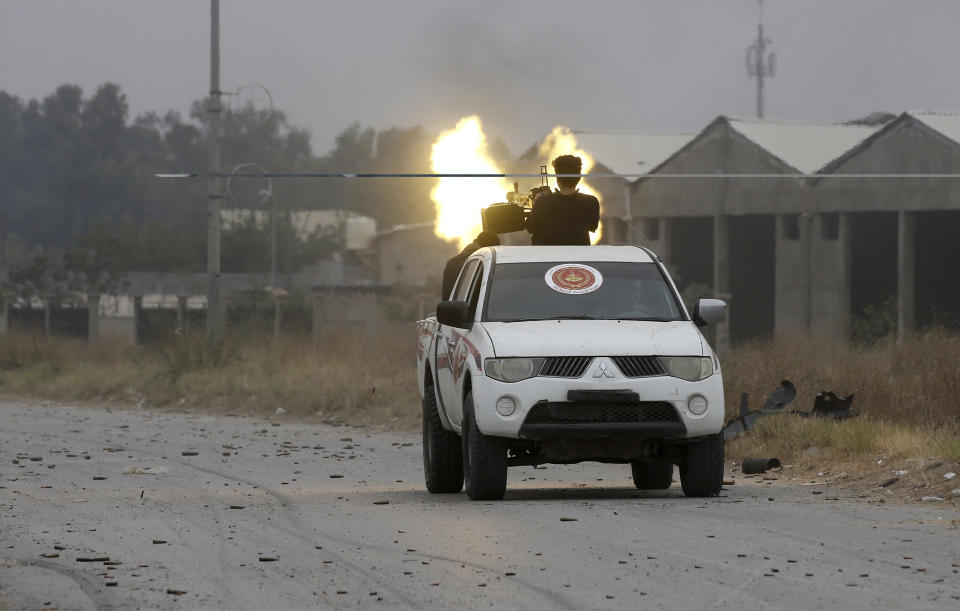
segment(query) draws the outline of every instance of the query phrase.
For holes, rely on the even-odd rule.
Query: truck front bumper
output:
[[[639,378],[596,378],[585,376],[578,379],[543,377],[536,377],[513,383],[504,383],[485,376],[474,377],[472,386],[475,416],[479,430],[487,435],[522,439],[589,438],[678,439],[715,434],[721,431],[724,420],[724,400],[721,374],[717,372],[700,382],[690,382],[667,376]],[[559,408],[576,403],[569,398],[599,392],[617,395],[616,391],[634,393],[640,404],[669,404],[675,412],[675,416],[654,421],[630,422],[569,422],[536,420],[527,422],[531,410],[540,403]],[[496,405],[501,397],[509,397],[516,406],[514,412],[506,416],[497,412]],[[706,411],[699,415],[690,410],[690,401],[701,396],[707,403]],[[616,401],[630,403],[621,397]]]

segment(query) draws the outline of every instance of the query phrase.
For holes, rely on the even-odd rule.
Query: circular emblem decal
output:
[[[545,282],[553,290],[566,294],[586,294],[599,289],[603,281],[602,276],[598,270],[590,266],[579,264],[562,264],[550,268],[545,275]]]

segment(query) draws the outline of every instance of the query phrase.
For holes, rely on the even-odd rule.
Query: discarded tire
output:
[[[747,458],[742,461],[741,469],[743,474],[760,474],[772,469],[781,467],[780,461],[776,458]]]

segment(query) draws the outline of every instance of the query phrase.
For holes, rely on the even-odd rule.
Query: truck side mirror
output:
[[[699,299],[694,307],[693,322],[699,327],[719,323],[725,320],[727,305],[724,301],[716,299]]]
[[[470,329],[473,322],[468,320],[469,306],[466,301],[441,301],[437,307],[437,319],[439,323],[452,327],[464,329]]]

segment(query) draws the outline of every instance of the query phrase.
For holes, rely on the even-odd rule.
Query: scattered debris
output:
[[[779,468],[782,466],[780,461],[776,458],[745,458],[741,465],[741,471],[745,474],[757,474],[764,473],[771,469]]]
[[[791,413],[806,417],[824,416],[839,420],[857,416],[858,412],[854,411],[851,407],[854,395],[852,394],[844,398],[840,398],[832,391],[821,391],[816,397],[811,412],[804,412],[795,410]]]
[[[885,488],[899,481],[899,477],[893,477],[882,482],[876,487],[880,488]]]
[[[896,476],[902,476],[907,475],[908,472],[905,470],[895,470],[891,473]]]
[[[949,473],[946,473],[942,476],[944,480],[951,480],[956,477],[956,473],[952,472],[947,472]]]
[[[779,413],[794,400],[797,394],[796,387],[788,380],[782,380],[780,386],[768,396],[761,410],[750,411],[749,406],[749,393],[742,393],[739,411],[739,416],[729,421],[722,431],[725,440],[736,438],[753,428],[761,416],[771,413]]]
[[[274,562],[278,560],[278,558],[273,556],[261,556],[257,559],[261,562]]]
[[[924,466],[923,469],[926,470],[932,470],[940,467],[944,465],[944,461],[938,461],[936,462],[930,463]]]
[[[578,519],[577,518],[567,517],[561,517],[560,520],[562,522],[567,522],[578,521]]]
[[[188,593],[186,592],[188,591],[175,589],[168,588],[165,593],[178,596]]]
[[[843,398],[839,397],[832,391],[821,391],[816,397],[811,411],[793,410],[788,412],[784,409],[793,402],[797,395],[797,390],[793,383],[788,380],[782,380],[779,387],[768,396],[760,410],[749,410],[749,394],[742,393],[738,416],[728,421],[722,432],[725,440],[735,439],[752,429],[762,416],[780,413],[788,413],[803,417],[827,417],[838,420],[859,416],[859,412],[852,409],[853,394]]]
[[[182,451],[181,454],[183,456],[198,456],[198,452],[196,451]]]
[[[87,563],[96,562],[105,562],[111,559],[107,556],[98,556],[96,557],[80,557],[76,558],[77,562]]]
[[[275,411],[275,415],[282,415],[286,413],[286,410],[282,407],[277,407]]]
[[[929,502],[944,501],[945,499],[940,497],[934,496],[925,496],[921,498],[921,501]]]
[[[160,475],[167,474],[169,473],[169,469],[165,467],[151,467],[127,466],[122,470],[122,474],[137,474]]]

